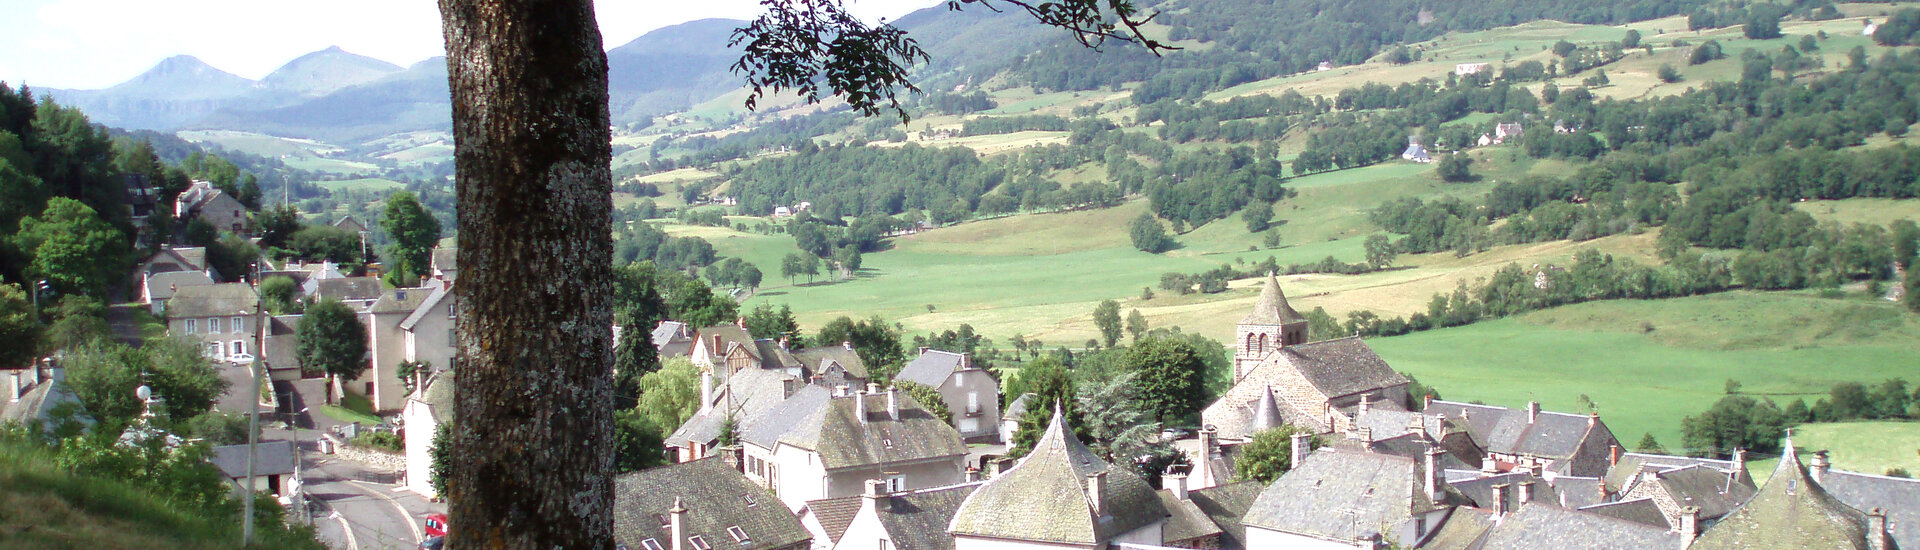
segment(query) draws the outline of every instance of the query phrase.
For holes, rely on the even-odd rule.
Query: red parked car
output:
[[[448,515],[437,513],[426,516],[424,525],[425,527],[424,534],[429,537],[445,537],[448,533]]]

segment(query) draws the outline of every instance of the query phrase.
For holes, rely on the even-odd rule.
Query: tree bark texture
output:
[[[454,459],[449,478],[450,548],[612,548],[612,482],[611,215],[610,142],[606,59],[590,0],[440,0],[452,98],[458,205],[458,387],[455,393]]]

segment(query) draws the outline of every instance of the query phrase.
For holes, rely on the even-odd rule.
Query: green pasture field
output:
[[[344,190],[348,191],[367,190],[392,190],[405,188],[405,184],[395,181],[382,178],[359,178],[359,179],[319,181],[313,183],[329,190]]]
[[[1831,222],[1845,224],[1865,223],[1884,226],[1896,220],[1906,220],[1920,222],[1920,200],[1905,199],[1854,198],[1841,200],[1807,201],[1792,205],[1797,209],[1807,213],[1822,222]]]

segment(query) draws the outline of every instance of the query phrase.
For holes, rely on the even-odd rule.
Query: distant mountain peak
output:
[[[277,69],[261,80],[261,86],[272,92],[305,97],[316,97],[344,88],[370,82],[385,76],[403,71],[401,67],[381,60],[348,52],[336,45],[300,56]]]
[[[108,89],[115,94],[122,95],[172,99],[233,97],[243,93],[253,85],[252,81],[218,69],[191,55],[175,55],[162,60],[145,72]]]

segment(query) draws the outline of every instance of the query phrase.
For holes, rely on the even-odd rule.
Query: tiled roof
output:
[[[901,369],[893,380],[911,382],[938,389],[955,372],[961,370],[966,362],[965,354],[948,352],[939,350],[927,349]]]
[[[615,479],[614,534],[616,542],[632,549],[643,549],[643,540],[652,539],[663,548],[675,547],[667,523],[669,511],[677,504],[685,509],[683,533],[688,539],[698,536],[711,547],[732,550],[758,550],[780,548],[811,540],[811,536],[792,512],[768,491],[715,457],[650,469],[619,476]],[[746,535],[748,542],[737,542],[727,531],[735,526]],[[682,548],[695,548],[690,541],[682,541]]]
[[[1597,419],[1586,415],[1541,411],[1530,421],[1527,410],[1435,400],[1426,407],[1427,414],[1446,414],[1449,419],[1460,418],[1466,420],[1468,429],[1473,438],[1491,452],[1519,455],[1530,455],[1558,459],[1568,459],[1576,454],[1590,433],[1603,429]]]
[[[254,474],[259,476],[291,474],[294,470],[295,453],[292,441],[282,441],[258,442],[254,463]],[[213,447],[210,461],[230,479],[247,477],[247,465],[248,445],[240,444]]]
[[[1030,393],[1024,393],[1009,403],[1007,407],[1002,413],[1001,417],[1003,421],[1019,421],[1023,419],[1028,412],[1028,407],[1034,398],[1034,394]]]
[[[1243,517],[1266,487],[1255,481],[1244,481],[1192,491],[1189,496],[1190,501],[1222,530],[1222,548],[1245,548],[1245,529],[1242,523]]]
[[[1483,550],[1523,550],[1574,548],[1586,550],[1634,550],[1679,548],[1679,535],[1665,529],[1603,515],[1579,512],[1536,501],[1523,506],[1519,510],[1500,519],[1486,534]]]
[[[1458,507],[1451,511],[1444,522],[1428,539],[1420,548],[1424,550],[1478,550],[1488,530],[1493,526],[1494,522],[1491,512],[1467,507]]]
[[[804,509],[811,513],[820,524],[830,543],[837,544],[862,507],[864,497],[858,496],[845,497],[810,501],[805,503]]]
[[[1697,550],[1772,548],[1810,548],[1867,550],[1872,548],[1867,538],[1867,519],[1865,515],[1832,496],[1810,477],[1788,441],[1784,455],[1765,486],[1742,506],[1707,529],[1691,548]]]
[[[1056,414],[1044,435],[1018,464],[987,482],[962,504],[948,530],[956,535],[1074,544],[1103,544],[1116,536],[1163,521],[1169,513],[1149,485],[1128,467],[1113,467],[1093,453],[1065,428],[1064,415]],[[1106,517],[1094,517],[1087,489],[1090,474],[1106,471]]]
[[[1270,273],[1251,312],[1239,321],[1239,325],[1281,325],[1300,322],[1305,322],[1305,318],[1289,305],[1276,277]]]
[[[876,507],[879,520],[898,550],[953,550],[955,543],[947,527],[966,498],[981,486],[982,481],[958,485],[896,494],[887,497],[885,507]]]
[[[959,433],[944,421],[927,412],[904,391],[831,398],[778,438],[779,442],[819,453],[822,465],[828,470],[891,464],[965,455],[969,451]],[[899,419],[891,418],[887,402],[888,394],[897,400]],[[805,391],[809,393],[826,391],[810,384]],[[768,414],[768,422],[775,421],[776,414]],[[860,420],[863,413],[868,420]]]
[[[1909,479],[1836,470],[1822,472],[1820,483],[1829,494],[1855,509],[1869,511],[1878,507],[1887,513],[1890,529],[1899,549],[1920,549],[1920,480]]]
[[[1353,542],[1368,540],[1372,535],[1394,533],[1416,513],[1423,513],[1435,508],[1425,489],[1416,462],[1408,458],[1328,447],[1315,451],[1266,489],[1247,512],[1244,523],[1248,526],[1320,538]]]
[[[225,283],[213,285],[181,287],[168,302],[166,313],[169,318],[187,318],[250,314],[257,313],[258,299],[250,285],[243,283]]]
[[[1657,503],[1650,497],[1599,504],[1577,508],[1579,511],[1612,517],[1643,524],[1652,527],[1670,530],[1676,528],[1669,522]]]
[[[382,294],[382,287],[379,279],[372,277],[342,277],[315,281],[316,287],[315,295],[322,298],[330,298],[346,301],[356,301],[375,300],[380,298]]]
[[[1157,494],[1170,515],[1162,529],[1163,541],[1168,544],[1180,543],[1203,537],[1222,534],[1222,529],[1209,518],[1205,512],[1191,500],[1181,500],[1168,490],[1159,490]]]

